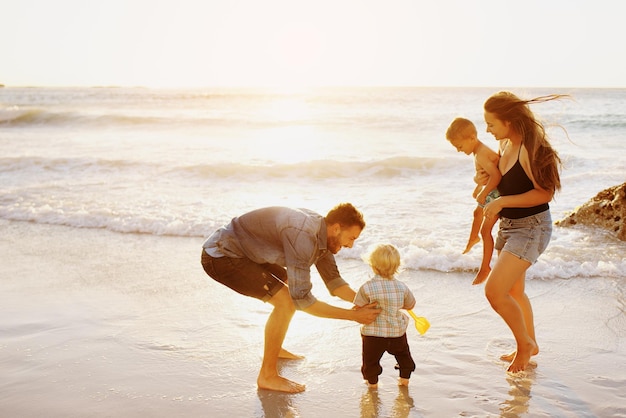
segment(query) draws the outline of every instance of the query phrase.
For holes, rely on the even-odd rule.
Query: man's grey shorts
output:
[[[208,275],[218,282],[241,294],[259,299],[266,302],[284,286],[283,282],[287,282],[287,275],[286,270],[282,266],[271,264],[259,264],[245,258],[213,257],[202,251],[201,261],[203,268]]]

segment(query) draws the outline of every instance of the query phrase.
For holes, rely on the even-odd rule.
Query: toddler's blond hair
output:
[[[477,131],[475,125],[468,119],[460,117],[456,117],[450,125],[446,132],[446,138],[448,141],[452,141],[464,139],[477,136]]]
[[[394,275],[398,272],[401,262],[400,254],[396,247],[390,244],[379,244],[370,248],[370,250],[363,258],[371,267],[374,272],[384,278],[388,279],[392,279]]]

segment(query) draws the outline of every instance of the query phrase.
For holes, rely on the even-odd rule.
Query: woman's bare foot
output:
[[[463,250],[463,254],[465,254],[469,252],[475,244],[479,243],[480,242],[480,238],[477,236],[475,237],[470,237],[470,238],[464,251]]]
[[[477,285],[482,283],[486,280],[488,276],[491,271],[491,268],[487,267],[489,268],[482,268],[479,270],[472,283],[473,285]]]
[[[288,351],[283,348],[281,348],[278,357],[282,359],[286,359],[297,360],[302,359],[305,357],[303,356],[294,354]]]
[[[405,378],[399,378],[398,383],[399,386],[408,386],[409,384],[409,379]]]
[[[507,362],[512,362],[516,355],[516,351],[513,351],[513,352],[500,356],[500,360]]]
[[[531,341],[518,349],[513,360],[509,366],[507,370],[508,372],[515,373],[525,370],[525,369],[529,362],[531,357],[534,352],[538,352],[538,348],[536,344],[532,341]]]
[[[259,389],[263,389],[283,392],[292,393],[297,393],[305,391],[306,386],[292,381],[281,376],[278,375],[274,375],[269,377],[264,378],[259,376],[257,380],[257,384]]]
[[[512,352],[508,354],[505,354],[500,357],[500,359],[507,362],[511,362],[513,361],[515,357],[517,352],[515,351]],[[539,349],[536,343],[535,344],[535,349],[532,353],[531,351],[531,356],[537,355],[539,353]]]

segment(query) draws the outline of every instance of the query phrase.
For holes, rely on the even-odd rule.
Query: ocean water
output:
[[[525,376],[509,377],[499,356],[515,346],[509,330],[486,302],[481,288],[469,284],[481,257],[480,245],[462,256],[471,225],[473,162],[448,144],[443,134],[453,117],[465,116],[475,121],[482,141],[496,148],[482,121],[482,103],[495,89],[358,88],[281,92],[244,89],[166,90],[111,88],[0,88],[0,223],[3,267],[0,279],[0,416],[208,416],[222,417],[413,416],[626,416],[623,406],[626,381],[615,364],[624,364],[624,288],[626,245],[607,232],[582,227],[554,229],[552,244],[527,274],[542,354]],[[308,207],[322,213],[346,200],[363,210],[368,225],[354,247],[338,253],[339,270],[354,287],[366,280],[369,270],[359,258],[371,243],[387,240],[399,246],[407,269],[401,275],[419,299],[415,312],[428,318],[432,326],[423,337],[412,327],[407,333],[418,366],[409,391],[398,390],[392,356],[384,356],[380,390],[371,393],[361,382],[359,324],[295,313],[285,347],[307,359],[280,364],[282,375],[307,385],[306,393],[288,395],[256,390],[255,382],[261,357],[264,324],[271,307],[241,296],[207,278],[198,261],[203,238],[232,217],[263,205]],[[524,96],[571,92],[573,100],[538,105],[533,110],[549,124],[549,133],[564,162],[563,189],[551,205],[555,221],[605,188],[625,182],[626,90],[512,90]],[[317,284],[314,295],[334,305],[339,303]]]
[[[274,91],[254,89],[155,90],[142,88],[103,88],[0,88],[0,219],[108,230],[123,234],[148,234],[198,238],[198,247],[204,237],[234,216],[261,206],[280,205],[310,208],[324,214],[336,203],[350,201],[363,211],[368,225],[354,248],[341,251],[337,257],[357,260],[370,244],[386,240],[398,246],[408,270],[471,271],[480,264],[480,245],[462,256],[472,221],[473,163],[471,157],[458,153],[445,139],[445,130],[455,116],[466,116],[476,123],[481,141],[496,149],[496,141],[485,130],[481,105],[497,88],[334,88],[299,91]],[[600,191],[626,181],[626,89],[510,89],[525,98],[554,93],[571,94],[573,99],[535,105],[532,111],[545,122],[552,141],[563,161],[562,190],[551,204],[553,220],[561,219]],[[527,275],[531,278],[626,277],[626,245],[607,232],[583,227],[569,228],[555,227],[551,245]]]

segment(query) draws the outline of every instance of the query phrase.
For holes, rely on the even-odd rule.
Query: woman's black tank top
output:
[[[519,160],[519,155],[521,151],[521,145],[516,163],[503,175],[497,188],[501,196],[518,195],[531,190],[535,187],[532,182],[525,172]],[[548,203],[526,208],[503,208],[500,213],[500,216],[511,219],[518,219],[537,214],[545,211],[549,209]]]

